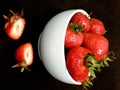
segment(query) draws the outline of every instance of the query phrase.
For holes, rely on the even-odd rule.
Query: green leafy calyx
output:
[[[92,54],[88,54],[85,58],[85,63],[86,67],[88,67],[90,75],[89,74],[89,78],[82,83],[83,89],[88,90],[88,87],[93,86],[92,80],[93,81],[96,77],[97,79],[96,74],[96,72],[101,72],[104,67],[108,67],[109,65],[108,61],[109,62],[110,62],[116,59],[116,58],[113,52],[109,52],[107,56],[104,60],[98,60],[94,59],[94,55]]]
[[[72,29],[72,31],[78,33],[83,31],[84,25],[82,26],[80,26],[74,23],[70,23],[70,25]]]

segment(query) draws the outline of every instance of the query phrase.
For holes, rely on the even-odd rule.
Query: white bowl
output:
[[[84,14],[90,18],[86,11],[85,11],[81,9],[76,9],[78,10],[74,9],[76,10],[67,10],[59,13],[52,18],[51,19],[46,25],[43,31],[40,35],[38,42],[38,52],[39,56],[43,63],[43,64],[47,70],[53,77],[62,82],[69,84],[81,85],[81,82],[78,82],[73,79],[69,73],[66,67],[65,54],[64,43],[66,31],[66,29],[70,20],[75,13],[80,12]]]

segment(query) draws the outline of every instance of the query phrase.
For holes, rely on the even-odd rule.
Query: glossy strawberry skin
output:
[[[95,58],[97,60],[104,60],[104,59],[106,56],[108,52],[109,48],[109,43],[107,39],[108,38],[106,38],[103,36],[92,33],[84,33],[84,38],[83,42],[84,46],[85,47],[91,51],[91,53],[95,55],[94,59]]]
[[[67,54],[66,63],[66,67],[67,65],[68,70],[73,78],[74,79],[77,81],[82,82],[87,79],[88,75],[88,68],[85,67],[84,62],[84,58],[89,52],[89,50],[83,47],[77,46],[78,47],[74,47],[69,50]]]
[[[71,24],[69,24],[66,31],[65,40],[65,48],[72,48],[70,47],[80,46],[82,44],[83,40],[84,36],[83,38],[83,33],[81,32],[75,32],[75,31],[71,29],[73,28],[69,25]]]
[[[103,22],[100,20],[95,18],[91,18],[90,21],[90,28],[89,32],[94,33],[100,35],[106,34],[105,33],[105,28]]]
[[[17,62],[17,63],[23,65],[21,63],[25,61],[26,62],[26,66],[28,66],[32,64],[33,62],[33,49],[32,44],[28,42],[28,43],[23,44],[19,46],[16,50],[15,54],[15,58]]]
[[[21,16],[17,14],[13,13],[13,14],[14,15],[9,17],[5,16],[7,20],[4,27],[6,33],[11,39],[16,40],[17,40],[21,37],[25,27],[26,22],[24,18]]]
[[[81,66],[81,70],[78,70],[82,72],[78,75],[74,74],[75,73],[71,74],[71,75],[75,81],[79,82],[83,82],[88,79],[89,75],[89,71],[88,68],[84,67],[86,66]]]
[[[81,29],[85,32],[88,32],[90,28],[90,23],[89,18],[85,15],[79,12],[80,13],[77,13],[72,17],[71,22],[76,24],[82,27],[83,25],[83,29]]]

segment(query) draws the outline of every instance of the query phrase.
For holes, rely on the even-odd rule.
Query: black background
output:
[[[110,0],[112,1],[106,0],[42,0],[44,1],[38,0],[1,0],[0,3],[0,82],[1,82],[0,86],[0,90],[81,90],[81,86],[71,85],[63,83],[55,79],[47,72],[40,59],[38,55],[37,47],[38,41],[39,36],[45,25],[49,20],[51,18],[56,14],[62,11],[72,9],[83,9],[87,11],[88,13],[93,12],[91,16],[99,19],[103,21],[105,25],[107,32],[105,35],[108,39],[110,43],[110,50],[114,51],[115,54],[117,58],[114,62],[110,63],[110,67],[103,69],[101,73],[97,73],[97,79],[94,80],[94,86],[93,86],[88,90],[120,90],[120,39],[119,41],[120,35],[120,1],[118,0]],[[20,12],[23,7],[24,11],[24,18],[25,18],[27,22],[24,33],[20,39],[15,41],[9,38],[5,33],[3,27],[4,29],[4,21],[3,14],[7,15],[8,13],[9,15],[9,9],[11,9],[15,12]],[[32,71],[32,72],[25,71],[22,73],[20,73],[20,68],[12,69],[11,68],[12,65],[16,64],[16,62],[14,58],[14,53],[16,48],[21,44],[25,43],[26,42],[31,42],[33,46],[34,50],[34,60],[33,64],[29,67]]]

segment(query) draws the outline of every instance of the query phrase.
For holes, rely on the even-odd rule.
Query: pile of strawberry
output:
[[[100,72],[103,68],[104,67],[109,66],[108,63],[108,61],[112,61],[114,59],[114,55],[113,53],[109,51],[109,42],[107,38],[104,35],[106,31],[104,25],[102,21],[96,18],[89,18],[85,15],[79,12],[79,13],[74,14],[69,23],[66,32],[65,41],[66,61],[66,65],[69,72],[73,79],[79,82],[82,82],[83,88],[87,89],[88,86],[89,88],[92,84],[93,86],[92,80],[96,78],[95,72]]]
[[[23,17],[23,11],[21,11],[21,14],[17,13],[15,13],[11,10],[8,10],[11,12],[10,16],[3,15],[3,16],[6,20],[4,28],[6,35],[13,40],[19,40],[22,36],[25,28],[26,22],[26,21]],[[21,72],[25,71],[23,70],[25,69],[29,70],[28,67],[29,66],[33,63],[33,48],[31,43],[29,42],[27,42],[23,44],[18,47],[15,52],[15,58],[17,62],[17,64],[11,67],[13,68],[17,67],[21,67]]]

